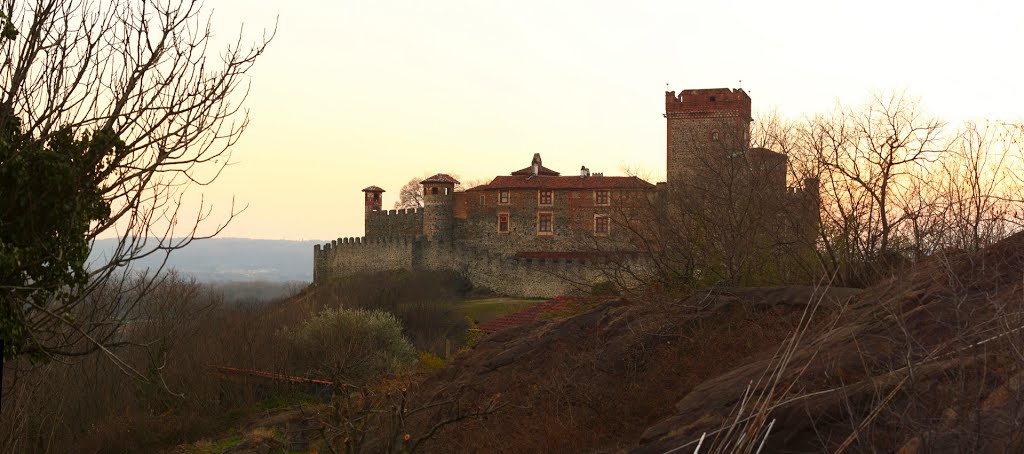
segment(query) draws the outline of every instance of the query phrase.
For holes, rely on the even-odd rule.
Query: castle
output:
[[[602,260],[594,251],[627,251],[635,249],[624,226],[643,223],[640,207],[658,203],[658,199],[673,188],[705,182],[714,191],[715,181],[707,177],[738,156],[746,157],[748,179],[760,181],[769,192],[783,197],[817,197],[817,182],[808,179],[800,189],[786,188],[787,156],[769,150],[750,147],[751,99],[742,89],[696,89],[665,93],[665,116],[667,123],[667,182],[655,185],[634,176],[605,176],[581,167],[579,174],[565,175],[544,166],[540,155],[535,153],[529,166],[496,177],[487,184],[456,192],[458,181],[443,172],[422,180],[423,202],[422,209],[382,210],[384,190],[374,185],[364,189],[365,237],[339,239],[314,249],[314,282],[365,272],[411,269],[449,270],[461,273],[476,285],[501,293],[519,296],[555,296],[602,279],[594,261]]]

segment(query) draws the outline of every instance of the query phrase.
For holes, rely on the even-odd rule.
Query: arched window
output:
[[[717,131],[713,131],[711,134],[711,140],[716,141],[720,140],[719,139],[719,132]]]

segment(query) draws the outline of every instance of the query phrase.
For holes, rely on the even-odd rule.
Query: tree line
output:
[[[789,156],[791,180],[799,181],[809,177],[820,181],[820,225],[816,245],[818,267],[823,274],[836,274],[836,283],[854,286],[867,285],[901,266],[939,253],[974,252],[1020,230],[1024,220],[1022,184],[1024,180],[1024,123],[993,120],[952,123],[927,114],[919,101],[905,92],[874,95],[862,106],[837,105],[833,111],[788,121],[771,112],[757,122],[753,136],[756,144],[781,151]]]
[[[607,254],[606,276],[622,288],[683,290],[709,286],[807,284],[826,278],[837,286],[866,287],[920,260],[939,254],[977,251],[1020,230],[1024,220],[1024,123],[995,120],[948,122],[926,113],[919,100],[904,92],[872,95],[863,105],[837,104],[832,111],[792,119],[783,117],[776,111],[761,114],[753,121],[749,147],[741,140],[717,142],[718,149],[700,149],[691,157],[698,171],[666,186],[655,195],[638,201],[637,206],[616,208],[613,228],[625,233],[625,243],[600,245],[590,240],[590,248],[636,251],[644,260],[632,260],[635,255]],[[784,159],[763,149],[773,150],[789,159]],[[783,172],[788,188],[780,187]]]

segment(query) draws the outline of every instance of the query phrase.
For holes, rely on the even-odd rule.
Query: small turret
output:
[[[450,240],[454,231],[454,186],[459,183],[456,179],[446,174],[437,174],[421,181],[423,188],[423,210],[424,214],[423,223],[423,232],[428,240]]]
[[[376,186],[370,186],[362,190],[364,193],[364,199],[365,213],[369,213],[373,211],[379,211],[382,207],[382,194],[385,190]]]
[[[382,207],[382,194],[385,190],[376,186],[370,186],[362,190],[364,193],[364,235],[369,237],[375,234],[372,227],[371,217],[375,211],[380,211]]]

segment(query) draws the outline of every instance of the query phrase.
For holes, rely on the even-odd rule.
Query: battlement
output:
[[[407,209],[377,210],[368,212],[368,215],[375,216],[391,216],[414,215],[418,215],[422,216],[422,209],[418,208],[405,208]]]
[[[423,234],[424,210],[420,208],[407,208],[394,210],[376,210],[367,212],[365,219],[365,237],[374,239],[385,238],[400,238]]]
[[[697,89],[683,90],[677,95],[673,90],[665,93],[666,101],[665,108],[667,117],[674,118],[699,118],[738,117],[748,121],[752,120],[751,109],[751,98],[741,89],[719,88],[715,89]]]
[[[340,238],[324,245],[314,246],[314,282],[321,282],[328,279],[368,272],[421,269],[454,271],[463,274],[476,285],[509,295],[549,297],[573,292],[572,282],[593,282],[597,275],[595,259],[556,257],[532,258],[509,256],[448,239],[429,240],[422,235],[414,236],[373,238],[361,237]]]
[[[344,250],[348,248],[367,247],[371,247],[377,245],[390,245],[394,244],[407,245],[415,241],[420,241],[419,237],[413,236],[405,236],[403,237],[382,237],[378,238],[354,237],[339,238],[323,245],[314,245],[314,253],[336,253]]]

